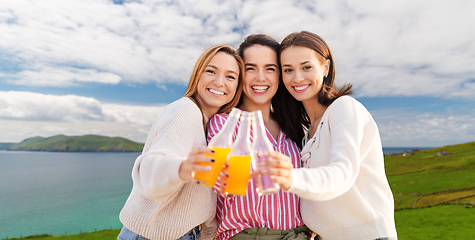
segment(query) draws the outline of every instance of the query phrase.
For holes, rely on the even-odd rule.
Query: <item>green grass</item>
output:
[[[393,193],[393,195],[395,199],[395,210],[408,208],[413,208],[416,201],[421,196],[411,194],[403,193]]]
[[[396,209],[412,208],[417,199],[422,195],[424,199],[419,206],[425,206],[447,201],[469,195],[469,193],[463,193],[463,190],[475,187],[475,142],[472,142],[463,144],[447,146],[440,148],[415,152],[414,155],[406,156],[399,155],[393,156],[385,155],[385,167],[389,182],[395,198]],[[451,153],[450,155],[440,156],[436,156],[436,153],[442,151]],[[424,196],[442,191],[447,191],[430,197]],[[427,200],[429,204],[422,203]]]
[[[438,172],[431,172],[427,171],[394,176],[388,176],[388,180],[392,191],[408,193],[417,192],[415,193],[425,194],[447,190],[452,190],[475,187],[475,168],[469,168],[456,171]]]
[[[446,191],[433,194],[426,195],[421,198],[417,201],[416,207],[426,207],[431,205],[435,205],[440,203],[444,203],[452,200],[459,199],[469,196],[475,196],[475,188],[471,188],[471,189],[460,190],[456,191]]]
[[[29,236],[27,237],[22,238],[22,239],[41,240],[112,240],[117,239],[118,234],[120,233],[120,229],[116,230],[104,230],[95,232],[87,233],[83,233],[71,235],[53,236],[44,234],[44,235]],[[8,240],[12,240],[13,239],[17,240],[21,238],[8,238]]]
[[[395,212],[396,227],[399,240],[431,240],[462,239],[475,239],[475,232],[473,229],[473,224],[475,221],[475,208],[471,205],[440,205],[431,207],[401,210]]]

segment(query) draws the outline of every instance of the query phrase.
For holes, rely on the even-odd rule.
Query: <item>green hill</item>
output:
[[[385,167],[389,182],[394,195],[396,209],[427,207],[443,203],[466,203],[475,205],[475,142],[446,146],[439,148],[415,152],[411,155],[405,156],[401,154],[395,156],[385,155]],[[436,156],[441,152],[449,153],[448,155]]]
[[[40,137],[34,137],[26,139],[19,143],[10,146],[7,150],[16,151],[38,151],[61,152],[135,152],[142,151],[143,147],[143,143],[139,143],[120,137],[110,137],[95,135],[74,136],[56,135],[48,138]]]
[[[6,150],[10,148],[11,147],[17,143],[0,143],[0,150]]]

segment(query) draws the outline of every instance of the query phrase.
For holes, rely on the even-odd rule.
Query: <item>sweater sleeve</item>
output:
[[[365,127],[369,113],[361,104],[352,98],[348,97],[341,97],[334,102],[324,118],[328,123],[321,131],[326,131],[331,137],[319,139],[319,141],[331,141],[323,145],[331,147],[328,149],[324,149],[320,152],[315,150],[316,146],[312,146],[315,155],[308,161],[322,161],[329,162],[328,165],[312,168],[292,169],[293,182],[291,187],[288,191],[296,194],[303,198],[316,201],[321,201],[333,199],[343,194],[350,189],[355,182],[358,176],[362,159],[361,156],[361,149],[363,138]],[[323,157],[327,157],[330,159],[319,159]],[[318,154],[322,152],[326,154]]]
[[[202,114],[198,107],[191,101],[187,99],[183,99],[168,105],[157,118],[150,132],[141,155],[137,158],[133,169],[132,176],[134,184],[143,195],[159,202],[162,202],[181,188],[184,183],[179,176],[179,169],[183,161],[186,160],[190,152],[201,144],[205,145],[205,136],[202,123]]]

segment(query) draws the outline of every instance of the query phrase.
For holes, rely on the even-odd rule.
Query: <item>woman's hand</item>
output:
[[[262,154],[272,159],[260,164],[258,172],[262,174],[266,174],[270,175],[271,180],[279,184],[281,188],[285,191],[291,187],[292,183],[292,172],[293,166],[289,157],[281,153],[274,151],[270,151]]]
[[[195,172],[203,172],[212,170],[210,166],[201,166],[198,164],[202,162],[207,163],[212,164],[215,160],[210,157],[205,157],[204,155],[205,153],[212,154],[214,151],[205,146],[201,146],[190,153],[188,157],[181,165],[179,171],[179,175],[182,180],[196,183],[200,183],[193,178]]]
[[[230,176],[228,171],[229,165],[229,163],[225,163],[225,165],[224,165],[219,178],[218,177],[217,187],[215,188],[218,194],[222,195],[223,196],[229,196],[225,193],[225,189],[227,185],[227,183],[226,183]],[[248,180],[250,180],[256,176],[257,176],[257,173],[255,172],[251,172],[249,176]]]
[[[218,177],[218,181],[216,190],[218,193],[219,194],[223,196],[227,196],[227,194],[225,192],[225,188],[227,185],[227,183],[226,182],[229,177],[229,174],[227,170],[229,168],[229,164],[228,163],[224,163],[226,164],[224,165],[219,178]]]

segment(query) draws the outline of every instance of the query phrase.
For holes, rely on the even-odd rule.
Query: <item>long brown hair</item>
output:
[[[185,91],[184,97],[188,97],[194,101],[201,110],[201,107],[196,99],[198,83],[205,68],[209,63],[214,56],[219,52],[223,52],[233,56],[236,60],[240,70],[238,78],[238,85],[235,96],[233,98],[230,102],[224,105],[219,109],[218,113],[228,112],[229,111],[236,106],[241,96],[242,90],[242,82],[244,70],[244,64],[240,56],[236,52],[233,48],[227,45],[217,45],[210,48],[203,52],[197,61],[192,72],[186,92]]]
[[[334,83],[335,77],[335,67],[331,51],[325,41],[319,36],[313,33],[306,31],[301,31],[299,32],[294,32],[283,39],[280,45],[279,55],[287,48],[293,46],[299,46],[308,48],[313,50],[317,53],[317,57],[322,65],[328,59],[330,62],[328,75],[324,77],[322,87],[318,94],[318,99],[319,103],[325,106],[328,106],[341,96],[352,94],[352,84],[345,84],[339,91]],[[294,98],[287,90],[281,79],[279,89],[277,93],[279,97],[273,105],[276,118],[285,133],[302,148],[301,143],[303,137],[311,122],[302,103]]]

